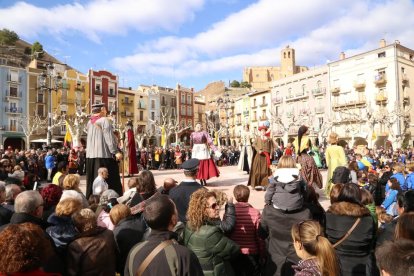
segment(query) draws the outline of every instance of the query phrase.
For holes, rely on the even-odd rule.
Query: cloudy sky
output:
[[[348,56],[378,47],[379,40],[384,37],[389,44],[396,40],[414,50],[414,2],[410,0],[252,0],[93,0],[86,1],[49,0],[18,1],[0,0],[0,28],[8,28],[18,33],[21,38],[31,43],[38,41],[42,43],[46,51],[86,74],[89,68],[108,70],[119,75],[121,86],[135,87],[140,84],[156,84],[173,88],[177,83],[200,90],[210,82],[220,80],[227,82],[242,79],[243,67],[257,65],[278,66],[280,50],[287,45],[295,48],[297,64],[310,67],[322,65],[338,59],[340,51],[344,51]]]

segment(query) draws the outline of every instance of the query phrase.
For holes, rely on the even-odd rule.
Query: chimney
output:
[[[379,47],[381,48],[386,47],[386,43],[385,39],[381,39],[379,43]]]
[[[340,60],[344,60],[345,58],[346,57],[344,52],[341,52],[339,58]]]

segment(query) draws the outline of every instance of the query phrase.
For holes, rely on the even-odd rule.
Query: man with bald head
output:
[[[172,178],[166,178],[162,187],[158,188],[158,191],[159,193],[169,195],[169,191],[173,188],[176,187],[178,182]]]

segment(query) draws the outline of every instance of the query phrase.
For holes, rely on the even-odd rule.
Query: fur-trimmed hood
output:
[[[370,214],[369,210],[364,206],[361,206],[357,204],[348,202],[335,202],[337,203],[333,203],[328,209],[328,212],[333,213],[331,214],[339,215],[357,217],[369,216]]]

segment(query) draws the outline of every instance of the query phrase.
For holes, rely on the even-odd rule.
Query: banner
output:
[[[69,142],[70,143],[72,141],[72,137],[69,130],[69,125],[67,121],[65,121],[66,129],[66,131],[64,139],[64,146],[67,146]]]
[[[161,145],[163,148],[166,142],[166,136],[165,127],[161,127]]]

